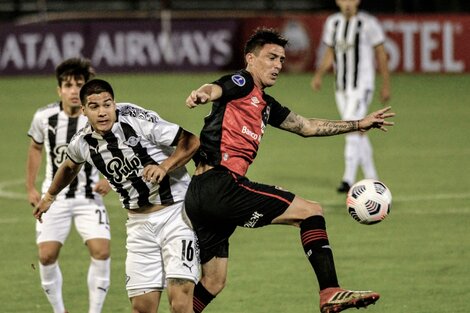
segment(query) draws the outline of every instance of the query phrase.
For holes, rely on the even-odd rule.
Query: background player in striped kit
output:
[[[89,313],[100,313],[110,284],[110,229],[106,210],[101,197],[109,192],[110,187],[105,179],[100,180],[97,169],[87,164],[80,172],[70,186],[57,195],[57,200],[44,218],[42,223],[36,222],[36,240],[38,247],[40,276],[42,286],[51,305],[54,313],[61,313],[66,312],[62,297],[62,276],[58,261],[60,250],[69,234],[73,222],[89,251],[91,259],[87,279],[89,291]],[[86,124],[87,118],[82,115],[79,96],[80,87],[94,75],[94,71],[89,60],[78,58],[73,58],[64,61],[56,67],[56,76],[58,84],[57,90],[60,100],[37,110],[32,121],[28,134],[31,138],[27,159],[26,178],[26,185],[29,202],[34,208],[40,200],[40,195],[35,185],[42,159],[42,151],[46,151],[46,174],[42,186],[42,194],[47,191],[58,168],[65,161],[67,145],[74,134]]]
[[[55,196],[72,181],[79,169],[85,164],[94,164],[108,180],[119,195],[123,207],[128,210],[127,231],[126,288],[132,304],[132,313],[157,313],[162,291],[166,286],[172,313],[192,313],[193,291],[199,275],[198,260],[194,232],[183,219],[182,211],[184,198],[190,179],[185,166],[199,147],[199,139],[176,124],[165,121],[156,113],[129,103],[115,103],[113,89],[106,81],[94,79],[88,82],[81,88],[80,95],[84,115],[88,117],[89,124],[73,137],[67,149],[67,158],[59,169],[51,185],[36,209],[34,216],[40,220],[42,213],[46,211],[53,201]]]
[[[368,108],[373,96],[375,76],[374,53],[376,57],[378,70],[382,77],[382,83],[380,95],[380,100],[385,103],[390,97],[390,90],[389,73],[387,65],[387,58],[384,47],[385,35],[379,23],[376,18],[364,12],[358,11],[360,0],[336,0],[337,5],[341,11],[328,17],[325,23],[323,33],[323,42],[327,46],[322,61],[313,77],[311,84],[313,89],[318,91],[321,87],[323,75],[334,63],[335,67],[336,103],[342,120],[351,120],[363,118],[367,114]],[[379,178],[374,164],[372,146],[366,133],[356,132],[345,135],[345,169],[341,184],[338,188],[338,192],[347,192],[352,184],[356,181],[357,169],[361,166],[365,178]]]

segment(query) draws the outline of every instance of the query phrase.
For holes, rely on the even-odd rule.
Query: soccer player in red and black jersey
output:
[[[306,200],[292,193],[273,186],[252,182],[244,175],[256,156],[261,139],[268,124],[304,137],[336,135],[356,131],[365,131],[376,128],[386,131],[386,127],[394,124],[386,119],[394,116],[389,107],[372,113],[361,120],[337,121],[303,117],[289,110],[264,92],[265,88],[274,86],[285,61],[285,46],[288,42],[274,29],[260,28],[256,30],[247,42],[244,50],[246,68],[231,75],[224,76],[212,83],[203,85],[188,96],[186,105],[192,108],[209,102],[213,103],[210,115],[206,117],[200,137],[201,146],[197,158],[197,166],[185,198],[186,212],[198,236],[202,269],[202,277],[195,289],[193,303],[195,313],[202,312],[209,302],[223,289],[227,274],[229,238],[238,226],[254,228],[272,224],[286,224],[299,227],[302,245],[316,275],[320,289],[320,312],[339,312],[351,307],[365,307],[378,300],[379,294],[369,291],[352,291],[339,288],[332,252],[329,244],[322,207],[319,203]]]

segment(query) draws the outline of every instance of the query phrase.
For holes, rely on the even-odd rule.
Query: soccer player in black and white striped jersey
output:
[[[102,198],[111,188],[105,179],[99,180],[99,173],[95,167],[87,165],[78,174],[75,180],[57,196],[57,200],[44,218],[42,223],[36,222],[36,241],[38,246],[39,268],[41,284],[52,307],[54,313],[62,313],[66,311],[62,296],[62,276],[58,261],[60,250],[69,234],[73,222],[89,251],[91,259],[88,272],[89,304],[89,313],[97,313],[101,312],[110,282],[110,229],[106,211]],[[67,146],[74,134],[87,123],[87,118],[82,115],[79,94],[80,87],[94,75],[94,71],[89,60],[78,58],[73,58],[64,61],[56,67],[56,76],[58,83],[57,89],[60,100],[37,110],[32,121],[28,134],[31,138],[27,159],[26,182],[29,202],[34,208],[40,200],[40,194],[36,188],[36,180],[41,164],[43,149],[46,155],[46,174],[42,186],[42,194],[47,191],[60,165],[64,162]]]
[[[195,284],[199,277],[199,264],[194,233],[183,217],[183,202],[190,179],[185,166],[199,147],[199,138],[177,125],[164,120],[157,113],[129,103],[115,103],[113,88],[105,81],[96,79],[88,82],[81,88],[80,97],[84,114],[88,118],[89,124],[78,132],[72,139],[67,148],[67,158],[58,170],[51,185],[36,209],[34,215],[39,221],[59,192],[72,182],[79,170],[86,164],[93,164],[105,176],[119,196],[123,207],[128,210],[127,231],[126,288],[132,304],[132,312],[147,313],[157,313],[162,290],[166,287],[172,312],[183,313],[191,313],[193,305],[192,297]]]
[[[382,77],[382,85],[379,99],[384,103],[390,99],[390,90],[389,73],[387,65],[387,58],[384,47],[385,35],[379,23],[376,18],[364,12],[357,10],[361,0],[335,0],[341,11],[328,17],[325,23],[323,33],[323,42],[326,46],[325,54],[312,80],[312,89],[317,90],[321,89],[323,75],[334,63],[335,69],[335,96],[338,109],[343,120],[351,120],[363,118],[367,113],[369,105],[373,97],[375,74],[374,60],[376,57],[378,70]],[[338,192],[347,192],[352,184],[356,181],[357,169],[361,167],[365,178],[379,178],[374,164],[372,146],[369,139],[365,133],[356,132],[345,135],[346,142],[344,151],[345,161],[345,169],[341,184],[338,188]]]

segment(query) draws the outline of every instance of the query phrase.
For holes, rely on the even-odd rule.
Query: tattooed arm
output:
[[[293,112],[290,113],[280,126],[283,129],[297,134],[304,137],[321,136],[330,136],[357,131],[366,131],[372,128],[377,128],[383,131],[387,131],[386,126],[392,126],[395,124],[385,119],[395,116],[395,113],[389,111],[392,107],[386,107],[386,108],[376,111],[368,115],[364,119],[352,121],[331,120],[312,118],[306,118]]]

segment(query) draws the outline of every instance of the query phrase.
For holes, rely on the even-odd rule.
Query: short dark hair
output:
[[[71,58],[66,60],[61,63],[56,67],[55,72],[57,80],[59,87],[61,86],[62,82],[66,80],[67,78],[72,76],[76,79],[83,77],[86,83],[90,79],[95,76],[95,71],[92,66],[90,60],[85,58]]]
[[[276,29],[272,28],[261,27],[256,29],[251,36],[247,41],[244,50],[244,55],[255,52],[260,48],[262,48],[266,44],[275,44],[284,47],[288,44],[288,40],[281,35]]]
[[[99,94],[104,92],[108,92],[112,97],[114,100],[114,92],[110,84],[106,81],[99,79],[94,79],[89,81],[82,86],[80,90],[80,99],[83,106],[87,105],[86,104],[86,98],[90,95],[95,94]]]

